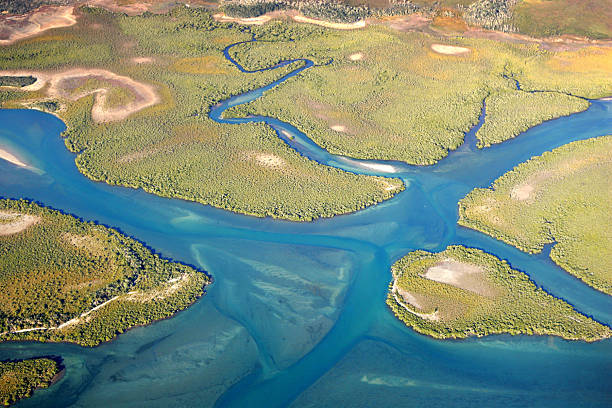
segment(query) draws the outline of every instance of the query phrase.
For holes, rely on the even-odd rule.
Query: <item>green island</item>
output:
[[[552,52],[534,44],[523,44],[468,37],[443,37],[420,32],[401,32],[382,25],[372,25],[360,30],[313,30],[298,41],[262,41],[232,48],[232,56],[249,69],[257,69],[288,59],[306,57],[321,65],[308,70],[266,93],[264,97],[226,112],[230,116],[268,115],[293,124],[331,153],[366,159],[398,160],[417,165],[432,165],[462,144],[466,132],[477,123],[484,100],[487,106],[484,126],[477,133],[480,148],[502,142],[544,121],[588,109],[589,102],[583,98],[600,98],[612,94],[612,79],[609,74],[612,57],[611,49],[595,46],[576,51]],[[514,79],[520,82],[521,90],[517,89]]]
[[[63,369],[59,363],[53,359],[49,358],[32,358],[32,359],[9,361],[0,361],[0,404],[7,406],[11,405],[22,399],[30,397],[35,390],[49,387],[57,381]]]
[[[0,69],[21,76],[28,74],[39,78],[37,88],[18,93],[13,89],[0,99],[5,108],[31,107],[40,101],[57,103],[61,108],[52,110],[66,122],[67,130],[64,134],[66,146],[77,154],[76,163],[80,171],[93,180],[142,189],[158,195],[194,201],[245,214],[303,221],[353,212],[388,199],[405,188],[399,179],[358,175],[321,165],[298,154],[281,141],[273,130],[264,124],[243,124],[239,126],[216,123],[207,116],[211,106],[229,97],[266,84],[301,66],[302,62],[255,74],[242,73],[223,57],[222,50],[230,44],[256,37],[272,41],[298,39],[323,29],[295,24],[276,24],[252,27],[217,22],[205,10],[178,6],[165,15],[145,14],[131,17],[94,8],[83,7],[76,9],[78,24],[0,48]],[[33,106],[48,110],[47,105]]]
[[[186,308],[204,294],[204,287],[210,283],[210,278],[188,266],[163,259],[138,242],[104,226],[78,220],[74,217],[38,205],[28,201],[2,199],[0,203],[0,341],[13,340],[59,341],[76,343],[83,346],[96,346],[133,327],[169,317]]]
[[[490,188],[479,188],[472,191],[459,203],[459,224],[485,233],[530,253],[539,253],[548,244],[553,244],[550,254],[551,259],[561,267],[591,286],[612,296],[612,272],[609,267],[612,256],[612,236],[609,229],[612,224],[612,182],[610,178],[612,171],[612,136],[604,136],[567,144],[519,165],[496,180]]]
[[[536,286],[524,273],[514,270],[504,261],[482,251],[461,246],[449,246],[443,252],[433,253],[419,250],[410,253],[391,266],[393,278],[386,302],[397,317],[418,332],[437,338],[460,338],[505,333],[513,334],[552,335],[572,340],[594,341],[610,337],[612,333],[610,329],[579,313],[563,300],[555,298]]]

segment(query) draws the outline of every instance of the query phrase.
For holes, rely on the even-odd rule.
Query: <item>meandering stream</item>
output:
[[[594,101],[587,111],[544,123],[507,142],[482,150],[475,148],[475,127],[466,137],[466,143],[434,166],[416,167],[397,162],[360,160],[329,154],[292,125],[266,116],[224,120],[221,113],[230,107],[253,100],[290,77],[315,65],[306,59],[303,66],[270,85],[226,100],[211,110],[211,119],[234,124],[262,120],[274,128],[281,139],[301,154],[320,163],[358,173],[402,178],[407,188],[391,200],[356,213],[305,224],[244,216],[194,203],[157,197],[141,191],[92,182],[80,174],[59,136],[65,125],[52,115],[26,110],[0,110],[0,141],[40,171],[34,172],[0,160],[0,190],[3,197],[32,199],[83,218],[113,226],[151,246],[163,255],[208,270],[216,280],[203,299],[174,318],[122,334],[117,340],[89,350],[71,344],[0,343],[0,358],[22,358],[45,354],[62,355],[67,367],[66,375],[55,387],[39,391],[19,406],[228,406],[400,406],[442,405],[605,406],[611,400],[612,339],[590,344],[536,336],[497,336],[459,341],[438,341],[414,333],[395,318],[385,305],[392,263],[413,249],[440,250],[453,243],[480,248],[510,262],[550,293],[571,303],[576,309],[605,324],[612,325],[612,298],[592,289],[554,265],[545,254],[531,256],[477,232],[456,226],[458,201],[474,187],[485,186],[518,163],[568,142],[612,133],[612,102]]]

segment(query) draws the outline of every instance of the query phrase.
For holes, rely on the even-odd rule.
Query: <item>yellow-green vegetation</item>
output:
[[[61,369],[59,364],[55,360],[48,358],[33,358],[33,359],[10,361],[0,361],[0,404],[7,406],[11,405],[20,400],[31,396],[33,392],[37,389],[49,387],[52,383],[55,376],[59,374]]]
[[[263,98],[228,111],[228,115],[265,114],[293,123],[330,152],[360,158],[401,160],[413,164],[432,164],[462,143],[464,135],[477,121],[484,98],[491,94],[492,105],[508,101],[530,114],[508,128],[502,129],[505,123],[514,122],[516,115],[512,110],[494,109],[487,119],[488,124],[478,135],[483,144],[501,141],[514,136],[518,131],[552,118],[583,110],[587,107],[587,102],[558,92],[591,98],[612,95],[612,77],[608,68],[581,63],[592,54],[604,52],[596,46],[580,51],[560,53],[545,50],[534,44],[516,44],[483,39],[439,38],[423,33],[403,33],[381,26],[370,26],[362,30],[347,31],[322,29],[296,41],[259,42],[235,47],[231,52],[240,62],[252,69],[269,65],[284,59],[307,57],[326,65],[312,68],[269,92]],[[520,95],[508,76],[516,78],[529,90],[545,90],[551,92],[545,95]],[[431,50],[434,44],[456,46],[444,53]],[[571,59],[574,65],[561,64],[560,58]],[[283,27],[282,23],[269,23],[269,27]]]
[[[527,275],[513,269],[505,262],[480,250],[457,246],[451,246],[438,253],[414,251],[392,265],[393,283],[386,301],[395,315],[418,332],[438,338],[460,338],[501,333],[518,334],[554,335],[567,339],[593,341],[610,337],[612,333],[610,329],[577,312],[567,303],[550,295],[530,281]]]
[[[610,268],[612,257],[612,235],[610,231],[612,219],[612,135],[568,144],[533,158],[497,179],[490,188],[473,189],[459,204],[460,224],[483,232],[531,253],[540,252],[546,244],[554,244],[550,256],[558,265],[595,288],[612,295],[612,272]]]
[[[567,34],[597,38],[612,38],[612,2],[604,0],[520,0],[513,10],[513,22],[521,32],[538,37]]]
[[[483,124],[476,134],[478,141],[478,147],[487,147],[493,144],[502,142],[518,135],[533,126],[539,124],[543,121],[570,114],[587,109],[589,105],[588,101],[561,93],[555,92],[527,92],[516,90],[503,90],[486,97],[486,117]],[[534,109],[535,105],[539,109]]]
[[[147,324],[159,319],[166,318],[187,307],[203,295],[204,287],[210,281],[208,277],[188,266],[162,259],[140,243],[104,226],[83,222],[73,217],[26,201],[0,200],[0,282],[0,340],[68,341],[91,347],[108,340],[132,327]]]
[[[135,17],[109,13],[96,9],[80,8],[78,25],[57,30],[48,35],[0,49],[0,69],[101,68],[155,87],[162,102],[115,122],[93,123],[91,113],[95,96],[90,95],[75,101],[59,100],[67,109],[59,114],[69,127],[64,135],[67,147],[78,154],[76,161],[79,170],[94,180],[137,188],[163,196],[180,198],[252,215],[304,220],[352,212],[391,197],[404,188],[400,180],[361,176],[320,165],[301,156],[284,144],[270,128],[262,124],[229,125],[215,123],[208,117],[209,107],[229,97],[271,82],[304,64],[300,62],[274,70],[253,74],[242,73],[223,57],[222,49],[233,43],[250,39],[253,34],[274,41],[300,38],[322,29],[308,26],[292,25],[254,27],[250,28],[218,23],[202,10],[177,7],[167,15],[146,14]],[[110,91],[106,103],[114,106],[130,102],[125,93]],[[3,106],[15,106],[33,96],[12,92]]]

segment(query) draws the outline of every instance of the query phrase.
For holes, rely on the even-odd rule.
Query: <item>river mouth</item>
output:
[[[402,178],[408,188],[393,199],[353,214],[303,223],[254,218],[188,202],[157,197],[140,191],[93,182],[79,174],[59,135],[65,127],[56,117],[36,111],[0,110],[0,145],[7,142],[36,161],[39,174],[0,160],[0,188],[4,197],[31,199],[78,216],[110,225],[145,242],[163,255],[208,270],[216,279],[207,296],[174,318],[128,332],[112,342],[90,350],[69,344],[0,343],[0,358],[23,358],[39,355],[62,355],[68,371],[56,386],[40,391],[19,406],[107,406],[111,394],[114,406],[168,406],[180,402],[182,406],[285,406],[293,402],[298,406],[323,405],[369,406],[413,403],[419,406],[451,399],[473,404],[496,405],[520,401],[524,405],[581,404],[585,395],[596,405],[605,403],[610,385],[607,373],[612,361],[612,340],[595,343],[569,342],[549,337],[499,336],[461,341],[437,341],[411,332],[387,310],[385,300],[390,279],[389,266],[411,249],[440,250],[450,244],[462,244],[491,252],[527,274],[548,292],[569,302],[578,310],[608,325],[612,324],[612,300],[556,267],[545,255],[531,256],[481,234],[457,226],[457,202],[474,187],[483,187],[520,162],[571,141],[611,134],[612,102],[594,100],[588,111],[547,122],[509,141],[486,149],[475,149],[469,136],[465,145],[434,166],[420,167],[391,162],[363,161],[330,155],[292,125],[270,118],[231,119],[239,122],[260,120],[270,124],[289,145],[313,160],[349,171]],[[213,108],[211,117],[220,119],[229,102]]]

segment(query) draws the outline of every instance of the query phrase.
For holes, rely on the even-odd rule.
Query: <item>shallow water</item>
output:
[[[80,174],[59,136],[65,125],[50,114],[24,110],[0,110],[0,141],[39,171],[20,168],[0,160],[0,194],[5,197],[24,198],[120,229],[168,257],[208,270],[216,279],[204,298],[174,318],[129,331],[113,342],[89,349],[67,344],[0,343],[0,358],[22,358],[45,354],[62,355],[68,373],[55,387],[39,391],[19,406],[78,406],[91,407],[122,406],[350,406],[431,405],[472,406],[609,406],[612,402],[609,370],[612,365],[612,339],[591,344],[537,336],[496,336],[458,341],[440,341],[416,334],[394,318],[385,303],[391,264],[412,249],[440,250],[454,243],[480,248],[509,261],[512,266],[528,273],[537,284],[603,323],[612,325],[612,298],[594,290],[555,266],[545,255],[530,256],[482,234],[456,226],[458,201],[473,188],[486,185],[521,161],[569,142],[612,133],[612,102],[594,101],[589,111],[545,123],[508,142],[483,150],[475,149],[473,131],[467,138],[466,144],[435,166],[417,168],[394,162],[359,161],[328,154],[291,125],[269,118],[232,119],[226,121],[265,120],[297,151],[321,163],[365,174],[380,174],[366,165],[381,164],[406,183],[407,189],[393,199],[354,214],[304,224],[243,216],[185,201],[161,198],[139,191],[92,182]],[[210,115],[218,120],[229,105],[259,96],[262,89],[215,107]],[[293,140],[282,136],[281,129],[293,135]]]

